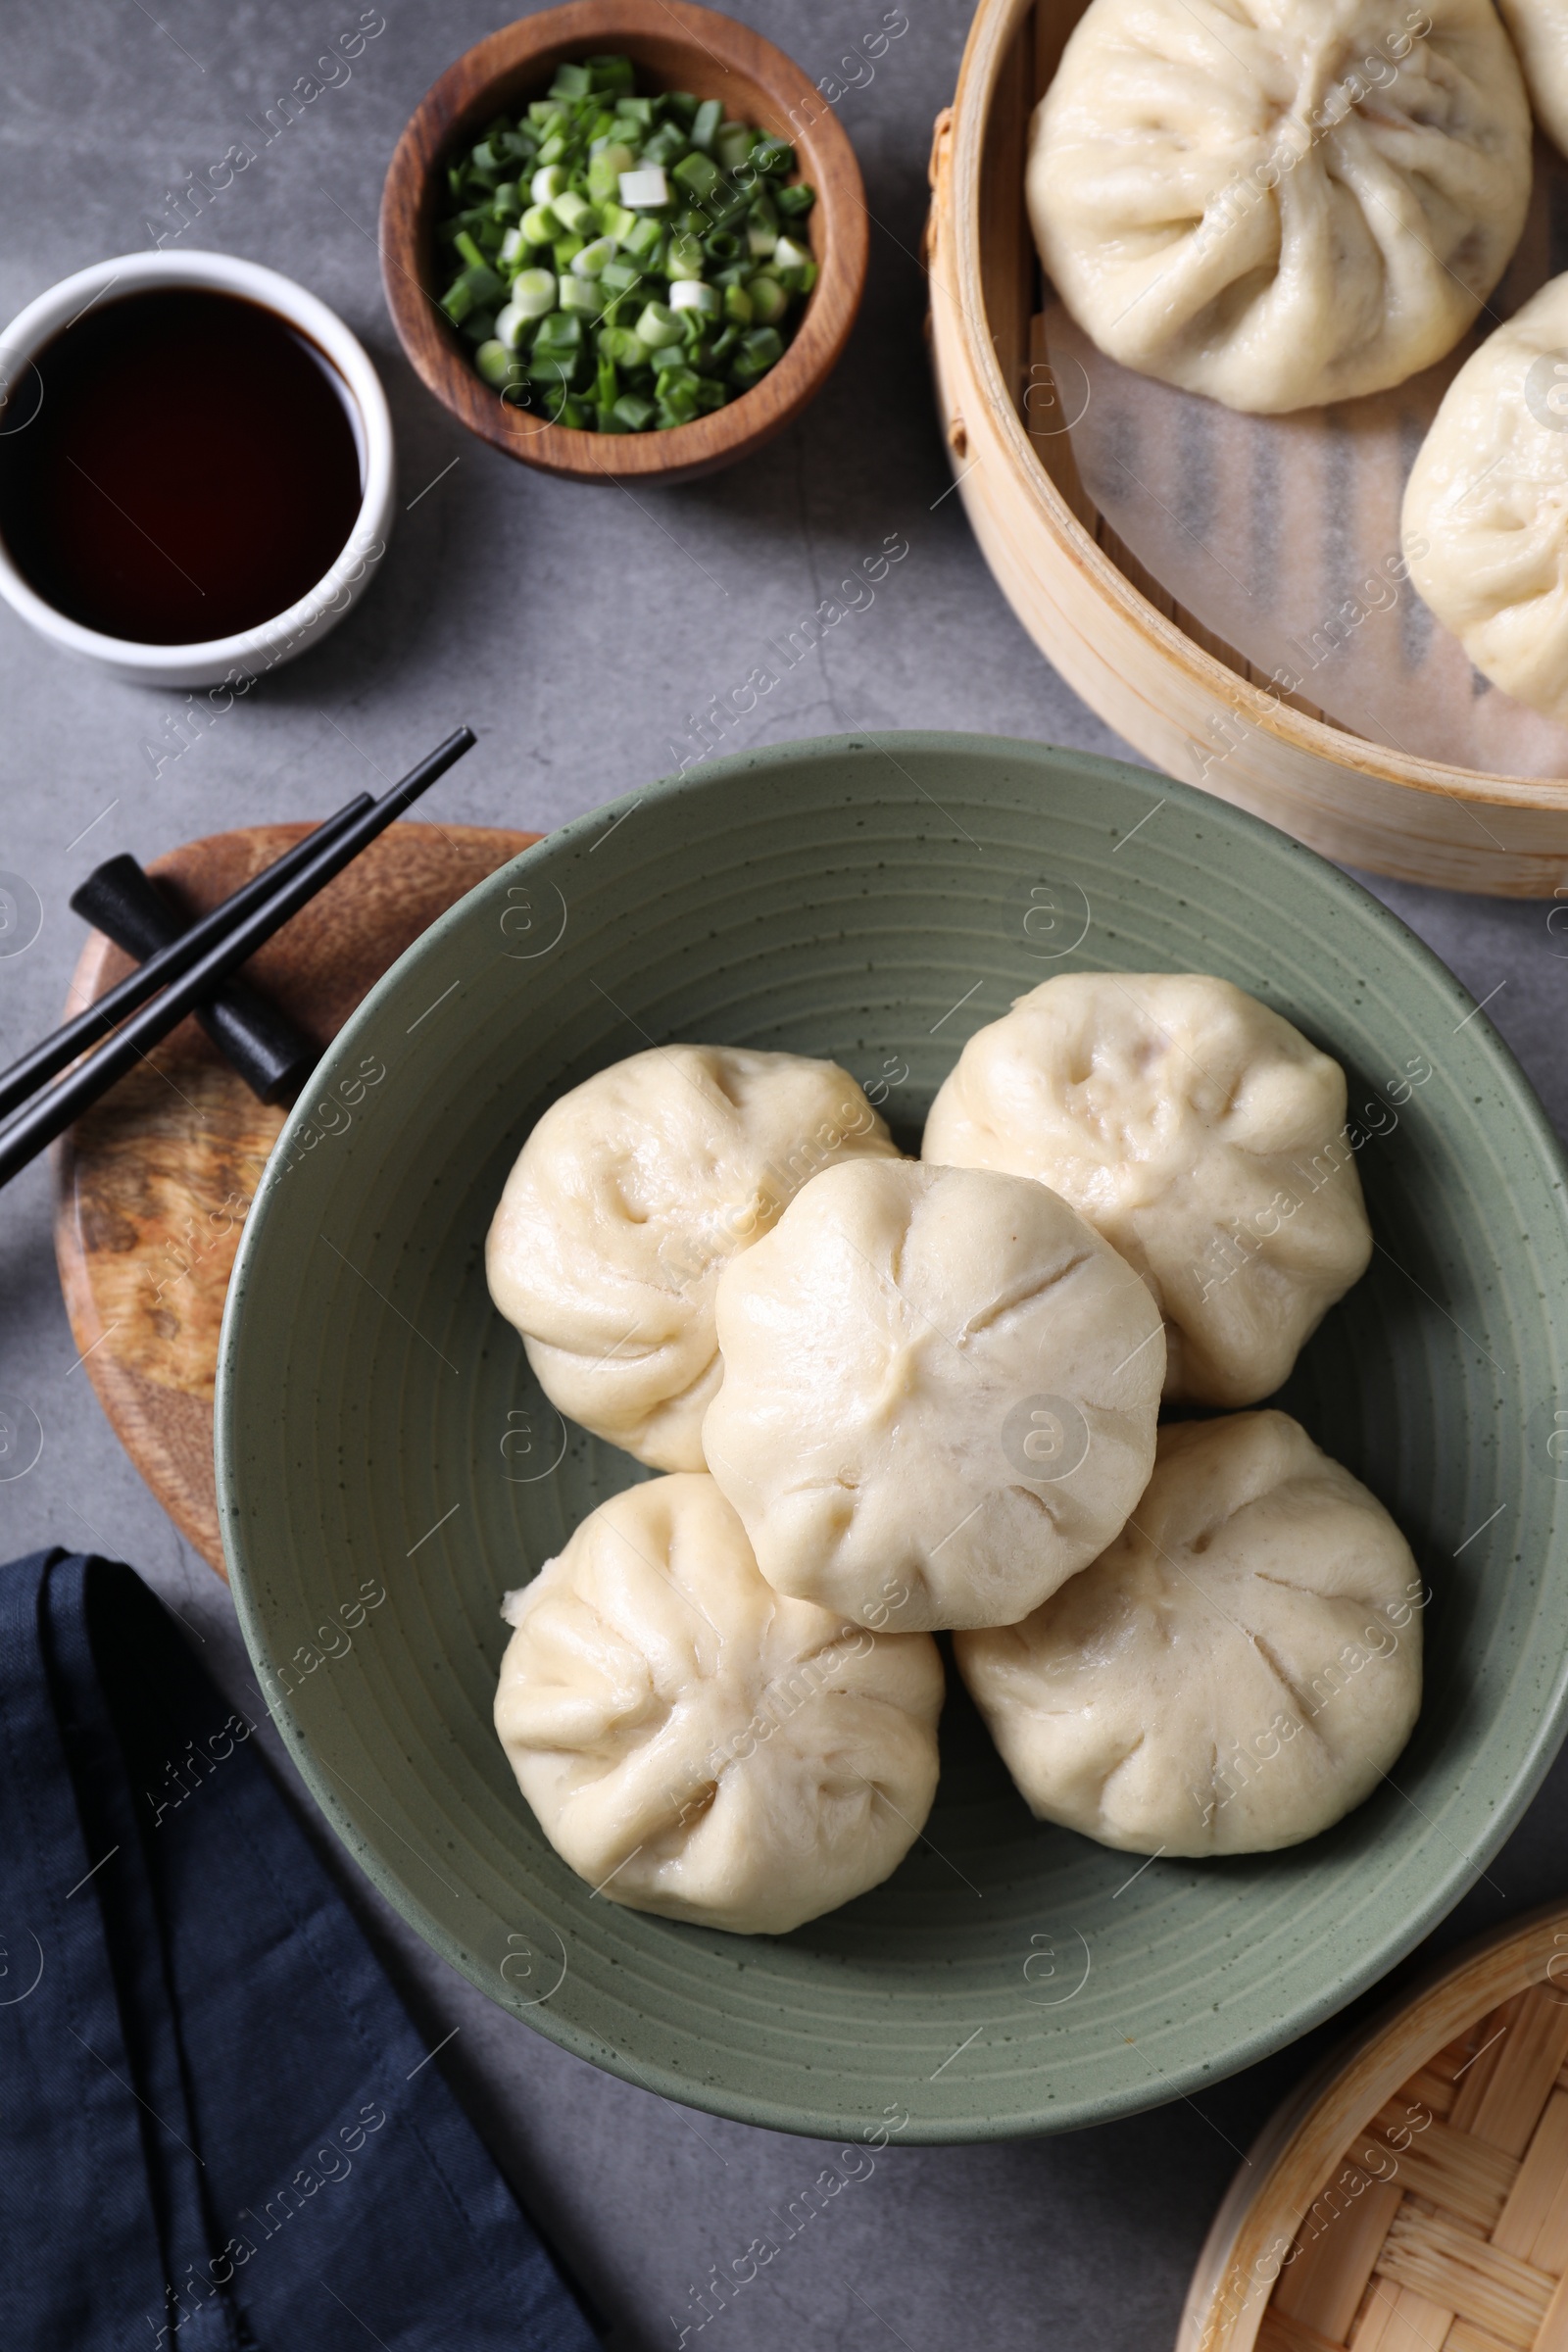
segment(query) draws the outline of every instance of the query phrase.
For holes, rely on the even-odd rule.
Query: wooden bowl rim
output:
[[[960,65],[952,112],[950,226],[955,232],[958,293],[956,329],[967,363],[984,390],[994,424],[1013,464],[1019,493],[1031,501],[1049,533],[1086,575],[1093,591],[1157,643],[1161,652],[1196,686],[1278,744],[1318,760],[1413,790],[1476,805],[1568,811],[1568,779],[1500,776],[1401,754],[1315,718],[1269,695],[1190,638],[1131,583],[1082,523],[1037,457],[1007,390],[987,326],[978,241],[983,148],[1000,73],[1023,19],[1041,0],[979,0]],[[943,295],[933,275],[934,300]]]
[[[1269,2290],[1244,2300],[1229,2323],[1209,2319],[1234,2285],[1259,2276],[1282,2235],[1290,2242],[1351,2142],[1405,2081],[1467,2026],[1514,1995],[1547,1980],[1568,1924],[1568,1904],[1559,1899],[1520,1915],[1437,1960],[1308,2076],[1267,2120],[1220,2205],[1193,2274],[1178,2332],[1177,2352],[1250,2352],[1269,2305]],[[1298,2153],[1294,2180],[1309,2184],[1308,2193],[1280,2194],[1281,2178]]]
[[[859,309],[868,264],[868,218],[858,161],[844,126],[801,68],[761,34],[691,0],[567,0],[565,4],[505,25],[466,50],[431,85],[402,132],[384,182],[379,226],[383,289],[402,348],[425,386],[468,429],[514,459],[573,479],[672,482],[711,471],[748,454],[785,428],[815,396],[839,360]],[[559,52],[643,35],[695,50],[768,86],[783,112],[810,110],[809,127],[794,136],[818,196],[819,278],[785,355],[757,387],[708,416],[660,432],[612,437],[545,423],[521,438],[504,423],[504,404],[489,392],[452,336],[419,273],[420,221],[432,174],[463,126],[492,111],[495,84]],[[616,453],[613,466],[604,462],[607,440]]]

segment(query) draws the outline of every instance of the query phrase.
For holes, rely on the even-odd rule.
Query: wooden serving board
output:
[[[1446,1968],[1318,2076],[1265,2129],[1220,2211],[1195,2275],[1179,2333],[1179,2352],[1564,2352],[1568,2345],[1568,1909],[1557,1907],[1516,1923]]]
[[[260,1103],[189,1018],[69,1130],[56,1148],[56,1251],[66,1304],[81,1364],[127,1453],[178,1529],[220,1575],[224,1573],[215,1493],[213,1407],[220,1318],[240,1229],[287,1111]],[[508,830],[400,822],[390,828],[242,967],[323,1049],[386,969],[440,913],[540,836]],[[234,830],[178,847],[149,867],[194,919],[303,837],[303,823]],[[74,976],[66,1012],[75,1014],[122,977],[132,962],[97,932],[90,935]]]

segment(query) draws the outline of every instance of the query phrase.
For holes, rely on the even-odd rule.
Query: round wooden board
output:
[[[74,1343],[108,1418],[134,1464],[180,1531],[220,1574],[224,1573],[213,1469],[213,1405],[220,1324],[240,1227],[287,1111],[260,1103],[189,1018],[64,1135],[56,1151],[56,1255]],[[540,836],[508,830],[399,822],[382,835],[242,968],[324,1048],[385,970],[438,915]],[[194,919],[303,837],[306,824],[247,827],[186,844],[149,867]],[[123,976],[131,961],[95,931],[78,960],[66,1010],[74,1015]]]
[[[1178,2336],[1178,2352],[1564,2352],[1568,2345],[1568,1908],[1553,1905],[1468,1948],[1316,2074],[1264,2129],[1220,2209],[1195,2274]]]

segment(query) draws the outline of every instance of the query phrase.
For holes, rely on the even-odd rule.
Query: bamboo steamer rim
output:
[[[1514,777],[1453,768],[1378,745],[1307,714],[1269,695],[1196,643],[1134,586],[1084,526],[1039,460],[1004,382],[986,321],[978,237],[983,151],[997,86],[1008,50],[1038,0],[979,0],[961,61],[954,104],[937,119],[931,172],[938,214],[975,228],[955,238],[958,334],[965,360],[989,404],[988,421],[1010,459],[1018,490],[1031,501],[1049,531],[1091,579],[1095,592],[1153,641],[1187,679],[1283,748],[1396,786],[1484,807],[1568,812],[1568,779]],[[933,301],[952,299],[939,271],[929,273]]]
[[[1193,2275],[1178,2330],[1175,2352],[1252,2352],[1270,2308],[1272,2285],[1301,2225],[1379,2110],[1426,2064],[1465,2031],[1519,1994],[1550,1983],[1568,2007],[1568,1906],[1558,1901],[1511,1921],[1440,1961],[1309,2076],[1264,2125],[1219,2207]],[[1317,2341],[1303,2328],[1300,2341]]]

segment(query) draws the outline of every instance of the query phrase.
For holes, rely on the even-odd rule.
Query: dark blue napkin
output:
[[[397,2352],[589,2352],[597,2339],[423,2047],[379,1965],[251,1742],[252,1726],[202,1674],[155,1597],[129,1568],[53,1550],[0,1569],[0,2339],[9,2351],[338,2352],[361,2342]]]

